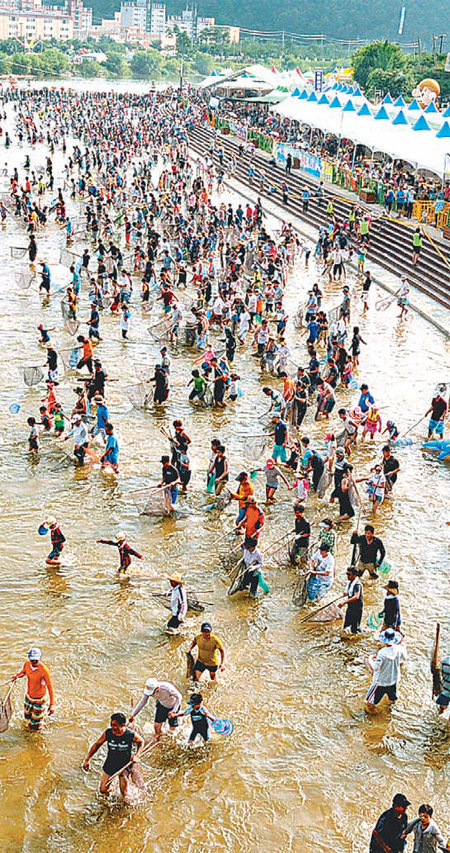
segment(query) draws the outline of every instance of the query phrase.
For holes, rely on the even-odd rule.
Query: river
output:
[[[437,619],[443,624],[443,649],[450,649],[450,595],[448,577],[449,467],[420,449],[424,423],[413,432],[414,445],[396,450],[402,469],[393,500],[382,505],[376,525],[393,567],[390,577],[398,579],[409,654],[395,709],[368,718],[362,706],[370,678],[359,658],[377,648],[369,631],[357,642],[341,639],[338,624],[300,624],[300,614],[291,602],[293,571],[277,566],[264,572],[272,593],[253,602],[244,596],[226,597],[227,578],[217,557],[216,539],[233,526],[234,505],[220,515],[203,511],[205,474],[211,437],[219,435],[226,444],[234,476],[244,467],[246,437],[261,431],[257,418],[265,409],[258,363],[240,351],[235,363],[243,381],[244,397],[221,412],[191,407],[185,386],[194,355],[184,348],[172,358],[172,392],[169,404],[157,415],[132,409],[125,388],[158,360],[158,345],[151,340],[137,301],[132,311],[131,344],[122,344],[116,319],[104,315],[101,354],[114,381],[108,387],[108,406],[121,443],[120,475],[60,467],[55,439],[43,439],[39,465],[28,458],[26,414],[9,415],[11,401],[35,413],[45,388],[25,388],[22,367],[44,363],[45,353],[37,344],[37,322],[55,325],[57,348],[70,348],[71,340],[63,329],[58,297],[44,310],[35,284],[26,292],[15,287],[13,273],[24,268],[24,261],[11,260],[9,246],[27,245],[22,229],[10,220],[0,243],[0,324],[3,348],[0,418],[3,562],[0,601],[2,681],[20,668],[29,645],[39,644],[54,677],[57,710],[40,735],[28,733],[21,722],[22,681],[15,689],[13,719],[2,739],[0,762],[2,852],[203,853],[210,851],[289,853],[364,853],[376,818],[398,790],[407,794],[415,810],[421,802],[432,802],[438,822],[450,834],[448,803],[450,728],[437,714],[431,698],[429,655]],[[96,794],[101,762],[96,756],[89,775],[80,770],[84,756],[115,710],[127,710],[149,675],[173,681],[187,697],[184,651],[200,620],[189,617],[184,636],[169,637],[162,632],[164,613],[150,592],[167,588],[164,576],[175,569],[193,586],[212,589],[210,618],[227,651],[227,666],[218,686],[202,685],[206,706],[235,722],[235,735],[189,751],[183,748],[184,737],[165,740],[146,763],[147,799],[135,808],[102,801]],[[396,306],[376,312],[377,287],[372,289],[368,316],[358,319],[364,341],[358,378],[367,381],[379,404],[404,432],[426,411],[436,382],[450,379],[449,343],[423,319],[411,313],[406,322],[398,322]],[[159,427],[180,416],[192,438],[192,488],[173,519],[140,517],[129,493],[160,478],[159,456],[168,449]],[[116,579],[117,552],[94,543],[96,538],[113,536],[120,528],[144,555],[145,569],[122,582]],[[45,565],[48,542],[36,530],[48,513],[56,514],[68,539],[61,569]],[[64,236],[53,223],[39,240],[39,256],[48,259],[55,281],[68,284],[68,271],[57,264]],[[308,272],[299,262],[290,278],[286,306],[290,316],[319,273],[313,261]],[[279,502],[268,509],[266,543],[292,522],[291,494],[281,489]],[[350,524],[340,524],[335,595],[344,588]],[[34,165],[44,160],[46,149],[11,146],[7,160],[21,167],[28,152]],[[365,616],[379,609],[383,598],[382,581],[365,583]],[[359,446],[353,461],[359,475],[382,450],[379,438],[375,447]],[[59,393],[67,412],[74,403],[74,374],[60,385]],[[320,443],[326,427],[308,415],[302,432]],[[307,514],[316,524],[332,507],[312,497]],[[287,339],[301,364],[305,346],[291,323]],[[322,281],[326,308],[338,301],[339,286]],[[339,403],[355,401],[356,392],[339,392]],[[61,150],[55,154],[55,174],[62,175]],[[139,717],[141,726],[153,719],[147,707]],[[357,319],[361,301],[354,295],[352,318]],[[85,288],[80,316],[88,311]]]

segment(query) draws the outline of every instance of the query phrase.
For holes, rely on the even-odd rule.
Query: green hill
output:
[[[245,4],[236,0],[198,0],[198,14],[215,16],[219,23],[235,25],[260,30],[284,30],[295,33],[323,34],[329,37],[344,39],[365,38],[369,39],[396,38],[403,0],[396,0],[392,4],[382,0],[372,0],[368,2],[361,0],[281,0],[251,0]],[[416,41],[419,36],[430,49],[432,33],[439,35],[447,30],[449,23],[449,0],[408,0],[403,1],[407,7],[405,26],[402,41],[407,42]],[[86,0],[87,5],[92,5],[95,17],[111,17],[120,7],[120,0]],[[167,5],[169,14],[178,13],[185,6],[185,2],[169,1]]]

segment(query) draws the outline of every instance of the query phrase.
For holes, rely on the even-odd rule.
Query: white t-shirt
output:
[[[151,695],[162,705],[166,708],[172,710],[180,705],[182,698],[181,694],[174,685],[168,682],[160,681],[155,691],[151,691],[145,685],[144,690],[144,695]]]
[[[379,686],[389,686],[397,683],[400,677],[400,667],[402,662],[407,659],[406,647],[403,645],[387,646],[379,650],[373,663],[374,674],[373,683]]]
[[[328,572],[330,577],[333,578],[334,574],[335,559],[331,553],[328,553],[324,558],[321,553],[318,549],[312,557],[312,561],[316,566],[315,571],[322,572]]]

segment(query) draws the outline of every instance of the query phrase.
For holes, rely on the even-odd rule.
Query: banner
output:
[[[300,168],[306,172],[316,177],[320,177],[321,169],[321,158],[317,157],[299,149],[292,145],[278,143],[276,147],[276,159],[285,165],[288,154],[291,154],[292,160],[298,161]]]
[[[321,161],[320,176],[321,180],[327,181],[331,183],[333,180],[333,167],[331,163],[327,161],[322,159]]]
[[[246,141],[248,137],[248,128],[247,126],[234,121],[230,119],[229,126],[231,131],[235,136],[244,141]]]

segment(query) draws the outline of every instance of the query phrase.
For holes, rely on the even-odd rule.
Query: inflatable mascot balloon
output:
[[[412,92],[413,97],[416,98],[420,106],[424,109],[431,103],[436,101],[439,97],[441,89],[439,83],[435,80],[431,78],[425,78],[420,82]]]

